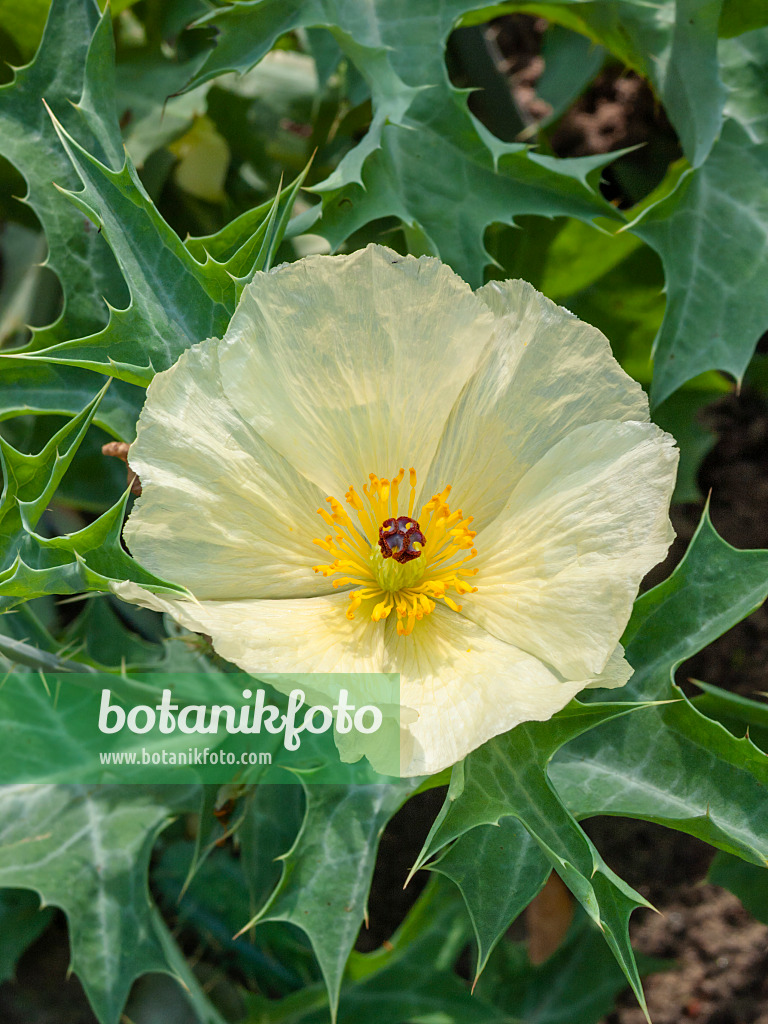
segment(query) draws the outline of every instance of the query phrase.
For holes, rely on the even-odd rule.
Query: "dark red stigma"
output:
[[[392,518],[385,520],[379,530],[379,546],[384,559],[391,557],[401,565],[419,557],[426,540],[417,521],[408,516],[401,516],[396,519]],[[422,547],[415,550],[413,546],[416,541]]]

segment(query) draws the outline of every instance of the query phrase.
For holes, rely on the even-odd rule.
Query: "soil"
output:
[[[633,942],[638,951],[654,956],[673,956],[679,966],[673,971],[649,976],[644,985],[653,1024],[676,1024],[684,1020],[700,1024],[768,1024],[768,928],[751,919],[735,896],[712,885],[681,883],[667,898],[662,916],[646,912],[633,928]],[[641,1009],[622,996],[616,1012],[606,1019],[606,1024],[643,1024],[644,1018]]]

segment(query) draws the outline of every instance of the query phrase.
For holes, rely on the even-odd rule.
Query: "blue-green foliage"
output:
[[[702,407],[742,377],[768,321],[768,8],[735,0],[608,0],[494,4],[470,0],[281,0],[116,2],[102,14],[94,0],[53,0],[37,54],[0,89],[0,181],[27,194],[0,207],[16,234],[0,237],[4,274],[0,303],[0,450],[4,484],[0,513],[0,654],[0,664],[38,670],[221,669],[203,640],[174,635],[153,615],[107,597],[114,580],[130,580],[161,593],[179,589],[138,566],[120,543],[129,493],[112,469],[93,480],[103,439],[132,440],[146,385],[192,344],[225,331],[242,289],[255,272],[300,255],[306,231],[350,249],[374,239],[439,256],[475,286],[492,277],[521,276],[607,333],[624,368],[649,389],[661,423],[678,437],[683,455],[677,500],[697,500],[696,471],[713,440],[695,418]],[[768,839],[765,705],[708,688],[689,701],[675,685],[676,668],[758,606],[768,593],[768,551],[735,551],[718,536],[705,513],[685,558],[668,580],[638,599],[624,641],[635,675],[629,687],[495,738],[453,769],[448,795],[417,862],[434,875],[390,943],[367,955],[352,948],[364,921],[381,833],[420,781],[388,787],[265,787],[244,799],[236,815],[241,859],[216,845],[215,793],[168,787],[46,787],[0,791],[0,867],[3,979],[50,920],[36,900],[65,912],[75,970],[101,1024],[118,1024],[136,978],[165,973],[178,979],[178,1019],[305,1022],[505,1021],[596,1022],[627,979],[642,1003],[641,970],[629,944],[627,922],[644,900],[607,867],[578,822],[599,813],[642,818],[687,832],[720,848],[712,879],[753,897],[753,911],[764,918]],[[649,81],[681,144],[650,185],[621,210],[600,192],[601,174],[618,154],[559,159],[549,149],[549,128],[607,62],[619,61]],[[553,107],[539,129],[525,128],[505,83],[497,94],[492,131],[469,110],[468,89],[452,84],[445,60],[449,36],[514,11],[550,19],[542,93]],[[553,871],[557,871],[585,911],[553,960],[536,970],[504,934]],[[181,927],[206,943],[232,975],[220,1009],[199,984],[167,923],[179,900]],[[12,56],[29,57],[46,15],[42,0],[21,20],[0,6],[0,41]],[[469,942],[476,943],[476,994],[453,969]],[[85,592],[92,598],[65,623],[53,598]],[[160,841],[154,884],[165,918],[148,886],[150,856]],[[35,320],[35,303],[58,311],[49,323]],[[195,841],[181,823],[198,814]]]

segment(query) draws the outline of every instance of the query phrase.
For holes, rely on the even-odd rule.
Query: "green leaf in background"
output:
[[[674,671],[681,664],[759,607],[768,595],[768,550],[738,550],[723,540],[715,530],[706,509],[683,559],[667,579],[637,599],[622,641],[634,673],[627,686],[618,692],[636,699],[664,699],[675,695],[673,688]]]
[[[514,921],[542,888],[551,870],[550,862],[522,824],[515,817],[502,817],[497,824],[478,826],[460,835],[448,849],[429,865],[430,870],[450,878],[462,893],[473,927],[478,950],[475,977],[479,977],[485,968],[492,951]]]
[[[3,540],[2,563],[4,569],[15,556],[17,539],[26,531],[34,530],[60,483],[88,429],[106,387],[90,401],[87,406],[55,433],[40,452],[34,455],[24,454],[16,450],[4,439],[0,437],[4,486],[0,514],[0,536]]]
[[[110,592],[112,582],[130,579],[158,593],[183,593],[184,589],[145,570],[122,548],[120,539],[130,493],[126,492],[123,498],[93,523],[73,533],[48,539],[27,529],[19,540],[14,560],[0,575],[0,608],[10,608],[23,601],[54,594],[70,595],[91,591]]]
[[[87,140],[99,154],[113,153],[122,146],[114,112],[93,130],[94,121],[88,118],[87,76],[96,74],[112,44],[110,17],[99,21],[98,10],[92,0],[55,0],[51,7],[46,33],[34,62],[17,72],[13,82],[0,88],[0,149],[25,177],[28,187],[27,201],[41,222],[48,245],[47,265],[57,274],[63,291],[64,310],[54,324],[35,330],[35,343],[41,346],[98,329],[108,318],[104,298],[118,305],[124,303],[128,290],[104,239],[54,186],[74,186],[77,180],[43,104],[44,99],[71,130]],[[76,413],[99,387],[99,379],[79,370],[16,361],[12,355],[3,361],[1,418],[27,411]],[[124,385],[107,398],[97,421],[116,436],[130,439],[141,401]],[[33,31],[35,9],[24,6],[29,31]],[[85,108],[71,105],[84,98]]]
[[[165,898],[161,905],[178,918],[177,927],[193,928],[195,932],[208,947],[235,958],[239,969],[262,990],[285,994],[317,980],[317,970],[309,944],[301,945],[294,932],[276,925],[264,925],[258,931],[255,942],[248,937],[233,938],[242,923],[245,880],[240,861],[226,850],[215,850],[199,868],[189,886],[184,888],[191,843],[176,841],[165,849],[152,875],[152,881]],[[287,796],[300,787],[279,786]]]
[[[600,0],[583,4],[580,0],[557,0],[553,3],[514,3],[499,5],[493,13],[515,10],[542,16],[584,34],[613,53],[623,62],[652,83],[681,141],[686,157],[696,167],[704,161],[719,133],[724,95],[718,72],[717,53],[718,24],[723,0]]]
[[[315,228],[335,247],[360,227],[385,216],[397,216],[427,250],[441,257],[472,285],[482,284],[482,267],[490,261],[482,241],[486,227],[493,222],[511,223],[522,214],[569,215],[589,221],[599,214],[615,218],[617,212],[594,191],[597,174],[615,155],[564,160],[532,153],[524,145],[503,143],[494,137],[467,111],[465,93],[450,86],[445,70],[444,46],[453,25],[463,12],[483,5],[477,0],[426,0],[416,7],[405,0],[378,1],[364,10],[353,0],[332,4],[319,0],[247,0],[215,12],[201,22],[218,29],[217,45],[193,80],[194,85],[230,70],[247,71],[262,59],[280,35],[294,28],[326,28],[371,87],[374,119],[362,141],[345,157],[330,177],[314,188],[322,196],[322,216]]]
[[[111,309],[109,325],[93,336],[22,354],[16,357],[65,363],[109,373],[136,384],[148,384],[154,373],[173,364],[185,349],[207,337],[223,333],[235,307],[235,285],[224,269],[212,262],[204,266],[198,264],[155,209],[127,158],[121,170],[114,172],[84,150],[55,122],[59,137],[83,183],[83,191],[66,193],[75,205],[100,228],[130,283],[131,303],[123,310]]]
[[[19,958],[34,941],[40,936],[52,919],[53,913],[52,908],[42,908],[38,897],[33,893],[24,889],[0,889],[0,983],[13,979]]]
[[[673,499],[673,503],[697,502],[703,498],[698,484],[698,474],[702,461],[716,443],[716,435],[701,422],[700,415],[712,402],[722,397],[722,391],[713,389],[700,380],[701,387],[690,386],[679,389],[655,410],[654,419],[659,426],[674,436],[680,450],[680,458]]]
[[[747,911],[764,924],[768,924],[768,869],[745,862],[739,858],[719,852],[714,859],[710,867],[707,878],[709,882],[727,889],[739,898]]]
[[[4,227],[0,236],[0,264],[2,268],[2,284],[0,288],[0,348],[10,347],[18,341],[28,325],[48,323],[56,317],[58,292],[51,285],[54,276],[41,263],[46,253],[46,242],[43,234],[9,222]],[[30,413],[61,413],[74,415],[87,404],[102,381],[92,373],[78,368],[15,360],[12,354],[3,358],[0,376],[0,420]],[[127,441],[133,438],[137,418],[145,397],[144,390],[120,381],[112,387],[101,403],[94,421],[114,436]]]
[[[719,30],[721,36],[726,37],[737,36],[768,25],[768,10],[762,0],[723,0],[723,6]]]
[[[0,346],[4,347],[18,342],[19,335],[23,335],[27,326],[44,324],[56,318],[59,298],[56,288],[52,287],[52,274],[42,265],[47,252],[47,246],[44,234],[21,224],[8,222],[0,225],[0,258],[3,270],[0,286]]]
[[[323,973],[333,1018],[336,1012],[343,973],[367,910],[367,902],[379,839],[387,822],[420,781],[409,779],[392,785],[312,786],[305,788],[306,807],[304,821],[295,843],[283,857],[282,876],[270,899],[249,925],[272,921],[286,921],[300,928],[309,938]]]
[[[768,754],[768,704],[708,684],[698,680],[692,680],[703,693],[690,699],[690,703],[701,713],[721,723],[737,738],[741,738],[748,734],[753,743]]]
[[[184,244],[198,262],[218,260],[218,264],[234,281],[237,299],[256,272],[267,270],[272,266],[276,252],[289,227],[289,222],[297,196],[308,171],[308,166],[286,190],[279,187],[273,200],[251,209],[232,221],[214,235],[186,239]]]
[[[127,626],[118,613],[123,604],[111,595],[93,593],[87,597],[82,611],[68,626],[62,638],[71,652],[76,653],[80,661],[90,659],[94,665],[121,669],[124,673],[133,670],[151,671],[164,655],[163,646],[145,639]]]
[[[482,825],[494,825],[507,815],[517,818],[599,928],[645,1012],[645,1000],[628,934],[628,919],[635,908],[649,904],[610,870],[556,793],[547,776],[547,766],[557,749],[577,736],[628,712],[647,713],[647,708],[634,704],[581,704],[574,701],[547,722],[528,722],[484,744],[453,769],[447,799],[415,865],[420,867],[453,840]]]
[[[0,507],[0,608],[8,608],[27,600],[48,594],[73,594],[88,590],[109,591],[109,581],[129,579],[166,592],[182,593],[182,588],[166,583],[140,567],[121,546],[121,533],[129,492],[97,520],[72,534],[47,538],[36,531],[37,525],[71,463],[92,421],[103,391],[77,415],[56,432],[41,451],[34,455],[22,454],[0,436],[0,449],[4,486]]]
[[[767,254],[765,235],[768,222],[768,129],[768,89],[763,65],[768,57],[768,30],[762,29],[734,39],[721,40],[718,49],[722,78],[726,88],[725,121],[720,138],[701,167],[683,173],[672,192],[644,205],[629,229],[657,250],[664,264],[667,298],[665,317],[655,342],[655,366],[652,399],[658,405],[686,381],[711,368],[725,370],[741,381],[760,335],[768,328],[768,306],[760,281],[760,268]]]
[[[743,127],[729,119],[704,165],[683,175],[675,191],[632,223],[631,230],[658,251],[665,269],[667,304],[664,321],[655,342],[652,399],[657,405],[688,380],[708,369],[726,370],[740,382],[760,336],[768,326],[768,298],[762,285],[762,267],[768,255],[768,143],[754,144]]]
[[[768,62],[768,29],[760,29],[735,38],[720,41],[718,53],[721,65],[721,73],[727,92],[724,114],[739,122],[754,143],[768,142],[768,90],[765,79],[765,69]],[[764,17],[768,21],[768,12]]]
[[[590,81],[595,78],[605,62],[607,54],[605,49],[582,35],[553,24],[543,36],[541,55],[544,61],[544,70],[536,85],[536,95],[550,105],[551,111],[539,124],[539,129],[557,120],[582,93]]]
[[[44,413],[74,415],[88,403],[103,379],[88,371],[76,367],[60,366],[50,363],[36,362],[5,356],[0,364],[0,421],[30,413]],[[144,389],[116,379],[100,403],[93,422],[116,438],[130,442],[135,438],[135,425],[145,398]]]
[[[27,0],[22,7],[16,0],[0,0],[0,27],[14,40],[25,63],[32,58],[39,45],[46,21],[51,0]]]
[[[559,794],[577,818],[608,813],[646,819],[679,829],[756,864],[768,864],[768,757],[749,740],[732,736],[724,727],[696,711],[673,684],[675,668],[760,605],[768,592],[768,551],[738,551],[719,538],[706,512],[683,560],[667,580],[638,598],[623,640],[628,661],[636,668],[634,676],[620,694],[640,699],[678,698],[673,702],[604,725],[598,732],[580,737],[558,751],[549,772]]]
[[[65,305],[59,321],[39,333],[38,343],[45,344],[98,330],[108,318],[103,296],[117,306],[125,303],[126,289],[115,262],[105,242],[92,225],[55,189],[53,182],[64,188],[76,187],[77,178],[56,134],[43,104],[44,99],[66,127],[81,136],[103,156],[99,140],[93,138],[79,110],[71,105],[81,99],[88,68],[93,72],[95,60],[87,60],[93,35],[95,45],[101,48],[112,31],[109,15],[102,19],[99,32],[99,11],[93,0],[54,0],[38,54],[30,65],[16,72],[14,81],[0,88],[0,149],[28,181],[28,201],[46,233],[49,251],[48,264],[62,283]],[[110,137],[113,145],[121,143],[114,113],[104,126],[117,134]]]
[[[578,913],[563,943],[551,957],[541,965],[531,966],[525,944],[506,941],[499,945],[489,966],[475,990],[480,997],[505,1010],[516,1019],[532,1024],[594,1024],[613,1010],[616,997],[626,986],[626,981],[598,929],[584,913]],[[642,975],[668,968],[672,963],[638,956],[638,967]]]
[[[337,1024],[439,1024],[510,1024],[510,1015],[470,992],[469,986],[455,973],[453,967],[469,937],[469,927],[461,900],[452,885],[435,878],[428,885],[387,946],[368,954],[352,953],[338,1011]],[[278,1002],[256,997],[250,1001],[250,1020],[273,1024],[328,1024],[329,1016],[326,993],[320,987],[309,987]]]
[[[49,335],[36,333],[31,346],[11,353],[14,368],[21,362],[71,365],[112,375],[134,384],[145,386],[156,372],[173,364],[186,347],[224,332],[241,290],[256,270],[268,268],[283,234],[303,176],[271,204],[262,218],[247,216],[247,232],[243,232],[242,220],[226,231],[226,239],[240,242],[227,264],[220,264],[206,254],[199,263],[166,223],[151,202],[130,160],[111,134],[116,122],[114,99],[114,53],[110,21],[106,14],[94,36],[93,47],[99,46],[98,57],[87,64],[79,113],[89,126],[95,152],[85,150],[52,113],[62,155],[68,156],[84,188],[80,191],[66,190],[65,195],[108,243],[130,286],[131,301],[122,309],[111,308],[107,326],[91,336],[50,345]],[[105,151],[113,158],[109,162],[100,157]],[[205,239],[196,246],[205,253]],[[59,0],[63,5],[76,0]]]
[[[154,790],[142,787],[6,786],[0,792],[0,885],[36,890],[44,904],[60,907],[68,917],[73,966],[101,1023],[117,1024],[133,980],[147,971],[171,972],[157,931],[146,881],[152,843],[173,814],[195,805],[194,792],[180,786]]]

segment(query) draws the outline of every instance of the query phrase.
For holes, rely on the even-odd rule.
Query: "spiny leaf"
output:
[[[107,386],[105,386],[86,407],[55,433],[42,450],[34,455],[21,453],[12,447],[4,438],[0,437],[0,455],[4,484],[0,513],[0,539],[3,543],[1,564],[4,569],[15,552],[11,545],[22,532],[33,530],[53,495],[85,435]]]
[[[575,701],[549,721],[527,723],[483,745],[454,768],[447,799],[417,861],[418,867],[450,842],[478,826],[495,824],[508,815],[520,822],[602,932],[642,1006],[646,1006],[628,935],[628,920],[634,908],[649,905],[606,866],[596,849],[561,801],[547,777],[546,766],[556,750],[571,739],[617,716],[608,704],[582,705]],[[639,709],[640,705],[614,703],[618,716]],[[585,713],[588,706],[595,714]]]
[[[450,1022],[454,1024],[509,1024],[510,1018],[506,1012],[471,994],[467,985],[454,971],[454,965],[469,937],[468,923],[459,896],[447,882],[434,878],[429,883],[401,926],[386,946],[368,954],[352,954],[338,1012],[338,1024],[394,1024],[398,1022]],[[325,995],[316,985],[304,989],[278,1002],[256,997],[249,1003],[252,1020],[275,1019],[292,1024],[328,1024],[329,1015]]]
[[[0,420],[31,413],[75,415],[85,406],[104,380],[90,371],[74,367],[57,365],[40,361],[14,360],[11,354],[0,363]],[[145,398],[144,390],[126,382],[115,380],[103,398],[93,418],[94,423],[118,439],[130,442],[135,438],[135,425]]]
[[[46,100],[70,131],[84,138],[103,157],[102,142],[109,138],[111,153],[121,143],[115,116],[104,120],[100,140],[93,137],[79,111],[71,105],[82,97],[86,75],[98,62],[89,58],[92,35],[98,50],[111,45],[112,26],[109,11],[100,19],[95,0],[53,0],[41,47],[32,63],[16,72],[13,82],[0,87],[0,150],[26,178],[29,204],[42,224],[49,246],[48,264],[60,279],[64,294],[64,309],[57,323],[37,333],[39,345],[49,344],[73,335],[90,333],[103,325],[107,314],[103,296],[119,306],[127,296],[123,280],[104,240],[52,185],[54,181],[64,187],[75,187],[77,178],[59,142],[42,102]]]
[[[595,737],[582,737],[560,751],[550,768],[550,776],[560,796],[578,818],[606,814],[645,819],[683,831],[724,850],[760,865],[768,865],[768,756],[746,739],[739,739],[680,699],[675,703],[649,709],[645,720],[609,722]]]
[[[186,239],[184,244],[199,264],[213,259],[237,280],[240,288],[250,280],[256,272],[270,269],[275,252],[286,232],[294,203],[308,171],[308,166],[286,190],[279,189],[273,199],[247,211],[226,225],[214,235]]]
[[[706,510],[684,559],[667,580],[638,599],[623,639],[628,660],[636,674],[618,695],[649,699],[678,698],[675,702],[648,709],[642,714],[607,723],[598,734],[580,736],[557,753],[549,771],[555,786],[573,813],[580,817],[609,813],[656,821],[687,832],[757,864],[768,862],[768,803],[764,797],[768,783],[768,757],[747,739],[736,739],[725,728],[696,711],[673,684],[674,669],[760,605],[768,592],[768,550],[737,551],[716,534]]]
[[[751,699],[736,693],[713,686],[698,680],[692,680],[703,693],[699,696],[691,698],[690,702],[700,713],[721,723],[737,738],[742,738],[748,733],[752,742],[765,752],[768,752],[768,703]]]
[[[155,373],[171,366],[185,349],[210,336],[220,336],[225,330],[243,287],[257,270],[267,269],[284,234],[303,176],[293,183],[282,199],[279,192],[268,212],[244,238],[226,264],[215,261],[205,250],[206,241],[214,248],[238,238],[238,231],[226,228],[226,241],[201,239],[185,246],[161,217],[143,187],[127,155],[120,171],[113,171],[84,150],[54,119],[59,136],[85,188],[79,192],[67,192],[68,198],[100,228],[130,283],[131,303],[123,310],[111,309],[109,323],[100,333],[39,350],[36,346],[12,352],[17,364],[25,361],[67,364],[110,374],[134,384],[147,385]],[[191,250],[201,252],[205,262],[198,262]]]
[[[285,233],[296,196],[307,172],[307,167],[291,186],[286,194],[285,200],[281,202],[282,186],[279,187],[269,212],[258,232],[242,246],[227,264],[227,269],[237,277],[238,296],[257,271],[268,271],[271,267],[278,247]],[[256,240],[261,234],[261,244],[256,251]]]
[[[237,833],[241,849],[241,861],[250,897],[253,914],[260,909],[273,891],[281,876],[280,858],[294,845],[304,818],[304,795],[301,786],[281,786],[259,785],[248,798],[244,816]]]
[[[366,911],[367,902],[379,839],[386,823],[420,781],[408,779],[398,784],[367,786],[315,786],[305,788],[306,808],[304,823],[293,847],[283,858],[283,874],[270,900],[251,924],[263,921],[288,921],[303,930],[309,938],[319,962],[327,988],[333,1017],[337,1007],[342,976]]]
[[[718,73],[717,39],[722,0],[603,0],[593,3],[566,0],[562,3],[515,3],[513,9],[539,14],[584,34],[609,50],[630,67],[651,81],[675,129],[690,163],[697,167],[705,160],[720,131],[724,92]]]
[[[181,593],[184,589],[162,580],[145,570],[127,554],[121,543],[121,532],[127,503],[130,496],[128,492],[110,509],[89,525],[69,535],[48,538],[36,532],[38,522],[58,487],[96,413],[104,389],[76,416],[63,426],[36,455],[22,454],[0,436],[0,459],[3,471],[4,487],[0,508],[0,608],[6,609],[29,599],[48,594],[71,594],[89,590],[109,591],[111,581],[130,579],[164,592]]]
[[[451,879],[458,887],[465,901],[472,923],[478,948],[475,978],[479,977],[496,945],[519,915],[542,888],[551,870],[551,865],[535,841],[515,817],[502,817],[497,824],[476,827],[463,834],[441,855],[429,865],[429,869]]]
[[[704,165],[683,175],[674,193],[644,213],[630,229],[660,253],[665,272],[667,305],[663,323],[655,342],[652,399],[657,405],[688,380],[707,369],[724,369],[740,381],[760,337],[768,326],[768,299],[762,286],[762,267],[768,257],[768,143],[755,144],[737,122],[729,120]]]
[[[213,13],[201,22],[218,28],[217,45],[193,81],[193,85],[229,70],[247,71],[267,53],[279,35],[296,28],[326,27],[372,89],[373,121],[363,140],[343,159],[331,176],[315,188],[322,196],[322,215],[316,229],[336,247],[358,228],[380,217],[395,216],[420,237],[427,249],[440,256],[470,283],[481,284],[483,266],[490,261],[482,238],[490,222],[512,223],[519,214],[570,215],[590,221],[597,215],[619,216],[591,187],[600,168],[616,156],[561,160],[532,153],[524,145],[501,143],[468,112],[465,92],[449,85],[444,64],[444,45],[454,24],[463,12],[483,6],[480,0],[424,0],[417,8],[403,0],[394,3],[377,0],[362,13],[355,0],[298,2],[294,0],[246,0]]]
[[[185,589],[146,571],[121,547],[120,538],[130,493],[126,492],[122,499],[94,522],[73,534],[48,538],[26,530],[19,542],[15,559],[0,575],[0,608],[9,608],[23,601],[46,595],[81,593],[87,591],[111,592],[111,582],[131,580],[157,593],[185,594]]]
[[[594,1024],[614,1009],[616,997],[625,987],[626,983],[599,931],[582,912],[578,914],[563,943],[552,956],[541,965],[531,965],[526,943],[506,941],[500,944],[485,974],[475,990],[479,996],[502,1008],[516,1019],[537,1024]],[[673,965],[672,961],[653,960],[638,955],[638,965],[642,974],[667,969]]]
[[[230,276],[216,263],[198,264],[159,214],[144,189],[127,156],[120,171],[111,170],[80,147],[54,118],[55,128],[84,186],[83,191],[66,193],[70,200],[100,228],[131,285],[131,304],[124,310],[111,309],[110,321],[104,330],[87,338],[61,343],[41,351],[15,352],[16,357],[67,363],[112,374],[134,383],[147,385],[156,371],[170,367],[185,349],[205,338],[223,332],[235,307],[235,286]]]
[[[45,905],[59,906],[68,917],[73,969],[78,974],[101,1024],[117,1024],[133,979],[151,970],[173,973],[158,935],[147,884],[149,857],[155,838],[173,814],[195,806],[195,792],[182,786],[151,789],[147,787],[5,786],[0,795],[0,885],[35,890]]]
[[[715,530],[706,509],[683,559],[667,579],[637,599],[622,641],[634,674],[625,688],[617,692],[624,697],[651,700],[677,696],[672,688],[674,669],[761,605],[768,594],[768,550],[738,550],[723,540]]]

